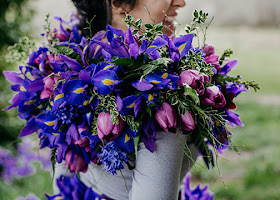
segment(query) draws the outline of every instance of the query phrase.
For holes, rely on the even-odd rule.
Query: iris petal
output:
[[[85,88],[87,87],[87,83],[86,81],[78,80],[72,80],[67,83],[66,84],[64,90],[65,101],[70,104],[74,105],[78,105],[82,103],[83,103],[86,98],[85,93],[86,95],[86,90]]]
[[[92,83],[97,87],[98,93],[102,94],[103,95],[107,95],[112,91],[113,91],[115,84],[118,83],[118,79],[119,80],[115,72],[113,71],[107,70],[103,70],[98,72],[92,77]]]
[[[194,36],[193,34],[187,34],[189,35],[184,35],[180,37],[174,39],[174,43],[175,47],[177,47],[179,50],[180,57],[182,57],[186,55],[190,49],[191,48],[192,40]]]

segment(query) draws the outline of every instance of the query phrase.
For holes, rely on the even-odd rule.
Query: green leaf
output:
[[[189,96],[194,100],[196,104],[199,104],[200,102],[199,96],[198,95],[196,91],[196,90],[193,89],[189,87],[185,86],[184,87],[184,91],[185,89],[184,94],[185,96]]]
[[[133,137],[135,149],[135,157],[137,161],[137,157],[138,147],[140,140],[140,134],[138,134],[134,139]]]
[[[141,19],[137,19],[137,21],[135,23],[136,26],[140,28],[142,25],[142,19],[140,18]]]
[[[131,82],[134,81],[139,80],[142,74],[143,73],[132,73],[134,74],[130,74],[126,76],[123,78],[122,79],[127,82]]]
[[[194,16],[194,17],[198,18],[199,14],[197,10],[195,10],[193,14]]]
[[[134,62],[130,59],[132,58],[120,58],[118,59],[117,59],[111,62],[112,63],[116,65],[119,65],[125,67],[123,66],[128,66],[132,64]]]
[[[56,160],[56,156],[57,150],[58,149],[54,148],[52,149],[51,150],[51,160],[53,172],[53,177],[54,179],[55,168]]]
[[[153,26],[150,24],[145,24],[145,27],[148,29],[153,29]]]

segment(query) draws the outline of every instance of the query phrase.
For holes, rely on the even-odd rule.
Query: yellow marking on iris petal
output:
[[[36,102],[36,100],[28,100],[30,101],[26,101],[25,100],[24,105],[30,105]]]
[[[168,73],[164,73],[161,77],[163,78],[167,78],[168,77]]]
[[[84,101],[83,105],[86,106],[89,104],[89,100],[85,100],[87,101]]]
[[[185,47],[187,43],[183,43],[185,44],[180,45],[179,50],[180,53]]]
[[[82,31],[81,30],[78,31],[80,35],[81,33],[82,35]]]
[[[116,38],[119,36],[115,34],[113,34],[115,39]]]
[[[162,81],[158,81],[154,80],[152,81],[149,82],[156,84],[158,84]]]
[[[147,48],[150,49],[148,48],[158,47],[156,45],[152,45]]]
[[[56,136],[60,134],[58,133],[53,132],[52,134]]]
[[[20,91],[25,91],[23,92],[27,91],[24,86],[21,86],[20,89]]]
[[[56,100],[60,99],[64,97],[64,94],[59,94],[55,97],[54,101],[58,101]]]
[[[154,98],[152,94],[149,94],[148,99],[148,101],[152,101]]]
[[[55,121],[50,121],[48,122],[44,122],[45,124],[49,126],[53,126],[55,123]]]
[[[42,63],[40,63],[39,66],[39,70],[41,71],[45,70],[42,68]]]
[[[135,104],[134,101],[131,105],[127,106],[127,108],[133,108]]]
[[[22,73],[25,74],[26,72],[26,67],[23,67],[22,69]]]
[[[109,68],[113,67],[115,65],[110,65],[106,66],[103,70],[107,70]]]
[[[109,85],[108,86],[113,84],[114,82],[114,81],[107,79],[106,79],[102,81],[105,85]]]
[[[52,100],[50,103],[51,106],[54,106],[54,104]]]
[[[84,88],[79,88],[74,91],[72,92],[79,94],[83,93],[84,92]]]
[[[125,142],[124,140],[125,143],[130,140],[130,138],[126,133],[125,138]]]
[[[211,84],[212,80],[212,76],[210,76],[210,81],[209,81]]]
[[[88,45],[86,45],[83,50],[83,54],[85,54],[86,48],[87,50]]]
[[[57,198],[56,196],[54,200],[61,200],[65,199],[61,196],[57,196]]]

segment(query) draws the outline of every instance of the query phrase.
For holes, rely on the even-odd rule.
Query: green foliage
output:
[[[189,69],[193,69],[210,76],[214,75],[213,74],[212,69],[214,66],[210,64],[208,64],[204,61],[203,60],[202,53],[200,52],[196,53],[191,50],[189,50],[188,55],[188,57],[181,58],[180,61],[179,71],[182,72]]]
[[[123,20],[129,27],[133,28],[133,32],[132,32],[134,35],[140,32],[142,34],[139,36],[139,40],[146,39],[149,41],[153,41],[157,35],[161,35],[162,34],[162,30],[165,28],[163,24],[162,23],[156,24],[157,23],[151,24],[144,24],[145,29],[143,29],[142,19],[137,19],[136,21],[134,20],[135,18],[128,14],[127,14],[125,18]]]

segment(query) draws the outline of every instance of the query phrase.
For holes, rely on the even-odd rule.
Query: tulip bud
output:
[[[85,160],[80,157],[79,155],[75,154],[74,153],[74,158],[72,163],[72,152],[70,151],[66,154],[65,159],[65,166],[64,166],[65,168],[68,167],[70,172],[72,173],[77,172],[83,172],[85,173],[87,171],[88,165]]]
[[[172,108],[168,103],[164,103],[159,110],[157,110],[155,114],[155,118],[160,126],[166,131],[169,132],[174,132],[175,134],[177,127],[177,116],[175,112]]]
[[[201,105],[205,106],[206,107],[210,107],[221,108],[225,106],[226,104],[225,98],[224,96],[217,86],[210,86],[212,87],[207,87],[203,96],[200,97]]]
[[[119,117],[119,124],[113,124],[112,120],[111,119],[111,115],[108,113],[107,113],[104,112],[100,113],[97,119],[97,129],[98,137],[107,141],[111,141],[119,135],[122,131],[125,125],[123,120]]]
[[[182,124],[181,128],[187,131],[190,131],[194,129],[195,127],[195,122],[192,115],[187,111],[186,112],[184,115],[182,115],[181,114]]]
[[[196,70],[185,70],[179,75],[179,79],[177,83],[178,86],[183,86],[183,84],[185,84],[189,85],[192,89],[196,90],[199,95],[203,95],[204,91],[204,87],[203,83],[209,80],[207,76],[203,74],[198,74],[200,73]]]

